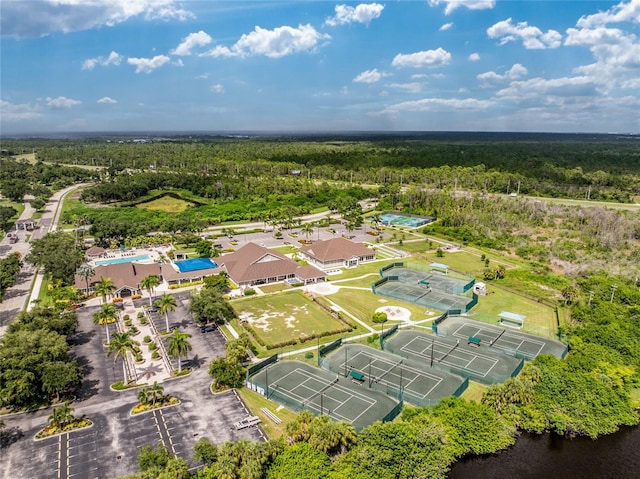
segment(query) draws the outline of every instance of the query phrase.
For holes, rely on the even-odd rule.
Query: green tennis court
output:
[[[364,388],[337,374],[297,361],[282,361],[273,364],[263,369],[250,378],[249,387],[295,411],[307,409],[317,414],[325,414],[337,421],[347,421],[359,430],[379,420],[391,420],[399,411],[399,401],[379,392]]]
[[[400,356],[419,361],[432,368],[453,372],[485,384],[501,383],[519,371],[522,361],[514,357],[501,354],[495,350],[479,349],[476,342],[469,340],[470,335],[463,338],[446,338],[414,331],[403,330],[396,333],[385,340],[385,350],[392,352]]]
[[[436,404],[442,397],[461,394],[466,388],[465,379],[456,375],[426,367],[409,359],[401,357],[362,345],[350,344],[341,347],[327,357],[323,365],[343,377],[348,377],[355,373],[364,377],[363,386],[384,392],[394,397],[402,396],[404,400],[418,406],[431,405]]]
[[[550,354],[562,358],[566,353],[566,345],[558,341],[544,338],[484,323],[456,317],[447,319],[438,325],[438,333],[460,339],[472,336],[481,339],[482,348],[497,350],[512,356],[532,359],[541,354]]]

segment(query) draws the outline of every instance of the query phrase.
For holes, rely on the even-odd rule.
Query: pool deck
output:
[[[156,263],[161,260],[162,255],[166,256],[168,251],[172,248],[169,247],[155,247],[151,248],[139,248],[123,250],[118,249],[108,250],[100,257],[95,258],[87,262],[92,266],[100,266],[102,261],[117,260],[124,260],[128,258],[134,258],[147,255],[149,258],[139,262],[147,264]]]

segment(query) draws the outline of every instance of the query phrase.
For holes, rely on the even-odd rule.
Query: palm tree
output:
[[[161,298],[156,301],[155,304],[159,309],[159,314],[165,314],[166,326],[166,331],[169,332],[168,311],[176,311],[177,303],[174,297],[167,293],[166,293],[161,296]]]
[[[381,217],[380,213],[376,213],[370,216],[371,223],[372,222],[373,223],[376,230],[380,229],[379,228],[379,225],[381,221]]]
[[[313,229],[314,231],[313,224],[311,223],[304,223],[306,224],[302,225],[301,231],[305,236],[308,241],[309,237],[309,236],[313,234]]]
[[[145,405],[149,403],[149,396],[147,388],[143,388],[138,392],[137,396],[138,400],[141,405]]]
[[[115,291],[116,287],[111,278],[106,278],[100,277],[100,281],[96,284],[95,288],[95,292],[101,296],[103,305],[106,301],[106,298],[112,295],[113,291]]]
[[[77,268],[76,274],[84,278],[86,285],[85,293],[88,295],[89,293],[89,287],[88,278],[95,275],[95,270],[87,263],[83,263]]]
[[[149,292],[149,305],[152,306],[152,293],[155,288],[160,284],[160,278],[156,275],[150,275],[143,278],[140,284],[141,287],[145,289]]]
[[[93,320],[94,324],[98,324],[102,326],[106,329],[107,339],[107,343],[111,342],[110,341],[108,324],[113,323],[117,320],[118,316],[118,310],[112,303],[103,304],[100,310],[93,314]]]
[[[192,348],[191,344],[186,340],[192,336],[187,333],[182,333],[176,330],[173,335],[169,337],[167,348],[167,353],[173,358],[177,358],[178,362],[178,372],[181,373],[181,358],[184,354],[185,360],[187,355],[187,354]]]
[[[131,338],[131,332],[124,332],[122,333],[114,333],[113,337],[109,345],[108,357],[109,356],[114,353],[114,363],[116,362],[118,357],[121,356],[123,363],[123,378],[124,376],[123,384],[127,384],[126,355],[129,351],[133,352],[135,346],[139,345],[139,343]]]
[[[50,428],[51,427],[63,429],[67,425],[73,422],[76,419],[73,415],[73,408],[68,407],[70,406],[68,401],[61,406],[53,409],[52,414],[48,418]]]
[[[145,389],[147,395],[147,399],[151,401],[153,406],[159,400],[163,399],[164,395],[164,390],[162,386],[157,383],[157,381],[154,381],[153,385]]]

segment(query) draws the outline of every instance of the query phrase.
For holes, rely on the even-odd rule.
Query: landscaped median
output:
[[[164,394],[164,388],[155,381],[153,385],[140,390],[137,397],[139,401],[133,408],[130,414],[133,415],[151,411],[157,409],[178,405],[181,403],[180,399]]]
[[[92,421],[86,418],[76,418],[73,414],[74,409],[70,407],[67,401],[63,405],[53,409],[52,414],[48,417],[49,424],[35,435],[34,440],[41,440],[52,436],[79,429],[90,427],[94,424]]]

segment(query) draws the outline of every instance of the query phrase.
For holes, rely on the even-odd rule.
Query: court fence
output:
[[[246,382],[249,383],[249,378],[256,373],[268,366],[278,361],[278,356],[279,355],[275,354],[262,361],[247,368],[246,373]]]
[[[328,370],[325,366],[325,359],[327,355],[341,346],[343,341],[342,338],[340,338],[332,342],[319,348],[318,353],[318,366]]]
[[[395,325],[385,331],[383,331],[380,335],[380,346],[383,351],[384,349],[384,339],[392,335],[398,330],[399,326],[399,324],[395,324]]]

